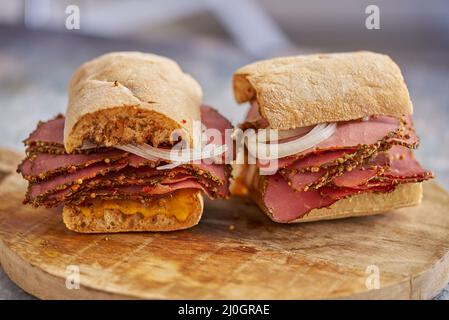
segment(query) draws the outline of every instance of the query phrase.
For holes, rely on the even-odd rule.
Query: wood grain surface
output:
[[[420,207],[402,209],[383,215],[295,225],[279,225],[270,221],[245,199],[236,198],[226,201],[207,201],[203,219],[198,226],[189,230],[167,233],[136,233],[104,235],[82,235],[67,230],[62,223],[61,210],[36,209],[21,203],[27,184],[13,171],[21,156],[0,150],[0,259],[2,266],[11,279],[26,291],[40,298],[49,299],[81,298],[88,299],[140,298],[153,299],[311,299],[316,298],[427,299],[433,297],[449,281],[449,194],[433,182],[424,184],[424,202]],[[81,284],[80,289],[66,289],[67,268],[70,264],[79,267]],[[366,283],[371,271],[378,268],[380,277],[380,289],[368,289]]]

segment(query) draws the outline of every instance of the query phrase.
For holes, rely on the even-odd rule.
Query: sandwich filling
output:
[[[164,215],[168,217],[175,217],[178,221],[182,222],[186,221],[194,206],[198,206],[196,190],[188,189],[181,189],[173,192],[163,197],[158,198],[156,197],[148,198],[140,202],[131,200],[86,200],[78,209],[80,213],[87,217],[96,216],[94,217],[102,219],[106,210],[117,210],[126,215],[142,214],[144,218],[150,218],[157,215]]]
[[[109,209],[120,208],[126,215],[137,211],[148,217],[154,214],[171,214],[173,208],[177,208],[176,218],[181,221],[186,219],[181,210],[198,190],[202,190],[211,198],[227,198],[229,194],[229,179],[232,171],[229,165],[199,161],[183,164],[171,169],[162,170],[155,168],[168,162],[163,159],[150,160],[118,149],[101,147],[83,150],[79,149],[72,153],[66,153],[63,145],[64,117],[61,115],[46,122],[41,122],[25,141],[27,156],[19,166],[17,171],[30,183],[23,203],[29,203],[35,206],[55,207],[61,204],[80,207],[80,213],[97,215],[105,208]],[[230,122],[209,106],[201,106],[202,123],[207,127],[223,131],[232,127]]]
[[[267,175],[254,174],[246,180],[249,187],[260,193],[260,199],[275,221],[287,222],[299,219],[314,209],[327,207],[339,200],[359,194],[371,192],[385,193],[393,191],[399,184],[419,182],[432,178],[434,174],[422,168],[414,156],[412,150],[418,147],[419,140],[414,130],[412,121],[410,117],[399,118],[384,116],[372,116],[367,118],[337,123],[336,131],[328,138],[311,148],[290,156],[277,159],[278,166],[275,174]],[[242,126],[243,129],[251,128],[256,129],[267,128],[268,123],[258,112],[257,103],[253,102],[245,122]],[[259,173],[263,172],[267,162],[257,161],[256,167]],[[299,138],[306,133],[300,133],[296,138]]]

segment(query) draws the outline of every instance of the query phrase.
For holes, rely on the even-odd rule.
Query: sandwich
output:
[[[255,158],[253,162],[247,161],[237,180],[244,184],[245,189],[258,205],[273,221],[283,223],[303,222],[384,213],[396,208],[419,205],[422,198],[422,181],[432,178],[432,173],[422,168],[414,156],[413,149],[418,148],[419,140],[414,129],[412,119],[413,108],[405,82],[399,68],[388,56],[370,52],[350,52],[352,53],[321,54],[276,58],[247,65],[237,70],[233,77],[233,87],[235,99],[239,103],[249,102],[250,106],[246,120],[239,128],[256,135],[255,143],[246,142],[247,155]],[[260,153],[253,150],[261,146],[277,151]],[[265,136],[272,131],[276,132],[272,139]]]
[[[223,137],[232,124],[212,108],[202,104],[202,91],[198,83],[181,69],[175,61],[161,56],[136,52],[118,52],[103,55],[84,64],[73,74],[68,87],[68,105],[65,115],[59,115],[50,120],[40,123],[24,142],[26,149],[26,157],[17,169],[29,183],[24,203],[43,207],[62,207],[63,220],[68,229],[83,233],[125,232],[138,231],[169,231],[189,228],[199,223],[203,210],[203,193],[212,198],[227,198],[229,194],[228,188],[231,168],[224,164],[224,141],[213,141],[211,154],[201,153],[194,158],[189,156],[209,129],[219,130]],[[173,149],[181,145],[179,158],[173,158]],[[194,128],[197,123],[202,124],[199,131]]]

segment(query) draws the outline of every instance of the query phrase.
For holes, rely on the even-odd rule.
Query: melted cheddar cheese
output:
[[[192,211],[193,207],[198,205],[197,198],[197,190],[185,189],[178,190],[168,196],[144,202],[133,200],[95,200],[91,201],[84,206],[80,206],[80,212],[84,215],[88,217],[93,215],[98,218],[102,218],[105,210],[112,210],[116,209],[127,215],[141,214],[146,218],[161,214],[169,217],[174,216],[178,221],[182,222],[186,221]]]

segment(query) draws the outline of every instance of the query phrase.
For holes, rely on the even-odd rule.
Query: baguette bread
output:
[[[259,106],[259,112],[268,122],[271,128],[285,130],[314,125],[320,123],[352,120],[374,115],[382,115],[400,117],[414,113],[407,88],[400,70],[394,61],[386,55],[363,51],[350,53],[320,54],[279,58],[256,62],[243,67],[236,71],[233,78],[233,86],[235,99],[239,103],[247,102],[255,99]]]
[[[155,146],[169,142],[173,131],[177,129],[181,130],[187,141],[193,142],[193,122],[200,120],[200,106],[202,98],[202,90],[198,83],[190,76],[182,71],[176,62],[170,59],[156,55],[137,52],[116,52],[103,55],[84,64],[76,71],[71,79],[68,87],[69,95],[64,131],[64,143],[66,151],[70,153],[77,148],[81,147],[86,140],[99,145],[109,146],[130,143],[139,144],[150,142]]]
[[[121,208],[116,208],[102,209],[103,212],[101,216],[81,214],[79,207],[67,205],[63,206],[63,221],[68,229],[81,233],[105,233],[128,232],[151,231],[169,231],[186,229],[195,226],[201,219],[204,204],[203,197],[200,191],[192,193],[192,200],[188,205],[184,205],[183,209],[189,211],[184,213],[186,215],[186,219],[179,220],[175,215],[158,214],[146,217],[140,213],[130,214],[123,212]],[[177,194],[172,196],[176,202]]]

